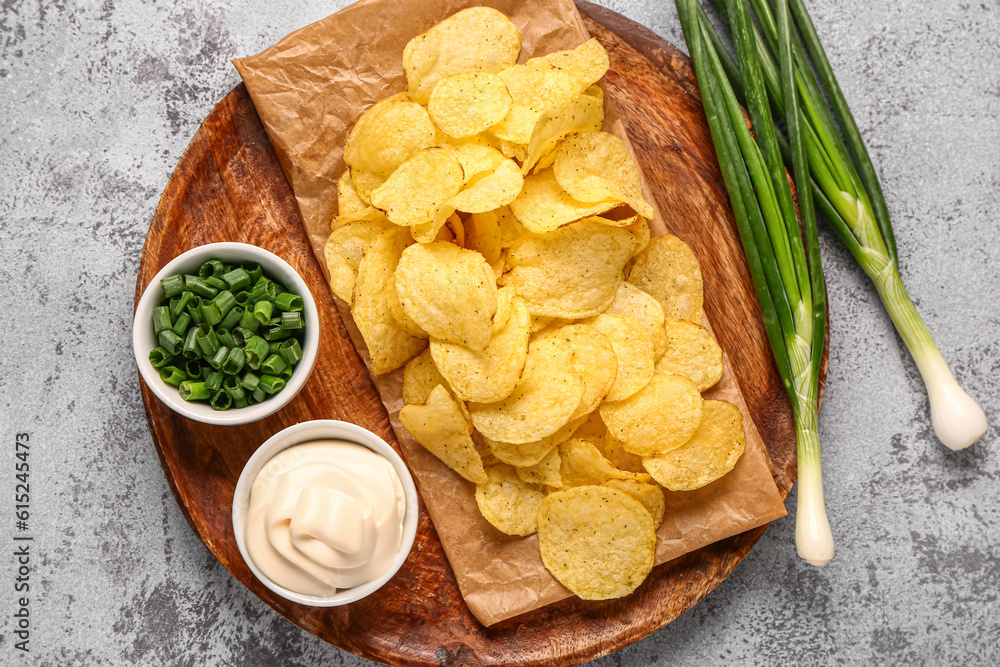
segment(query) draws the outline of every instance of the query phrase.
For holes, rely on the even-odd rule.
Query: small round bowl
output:
[[[160,401],[179,414],[200,422],[219,425],[235,425],[253,422],[269,416],[291,401],[304,385],[311,373],[316,361],[320,337],[320,328],[317,306],[306,283],[289,264],[276,255],[256,246],[233,242],[222,242],[199,246],[176,257],[160,270],[145,289],[135,310],[133,326],[133,346],[137,365],[144,380]],[[302,297],[304,305],[303,312],[306,325],[302,357],[283,389],[259,403],[242,408],[218,411],[206,403],[183,401],[177,389],[163,382],[158,371],[148,360],[149,352],[158,345],[152,322],[152,311],[162,302],[163,294],[159,280],[176,273],[196,274],[201,264],[211,259],[232,263],[250,261],[259,263],[265,274],[278,281],[292,292]]]
[[[261,445],[244,466],[235,489],[232,510],[233,531],[241,555],[251,571],[270,590],[287,599],[300,604],[317,607],[331,607],[344,605],[362,599],[380,588],[393,577],[405,561],[412,547],[416,534],[418,514],[417,492],[412,478],[404,462],[391,446],[375,434],[354,424],[333,420],[314,420],[293,425],[277,433]],[[245,528],[253,483],[262,467],[278,453],[294,445],[321,439],[337,439],[359,444],[386,458],[395,469],[404,490],[405,506],[400,547],[392,566],[379,578],[359,586],[341,590],[329,597],[311,596],[292,591],[273,582],[256,567],[246,549]]]

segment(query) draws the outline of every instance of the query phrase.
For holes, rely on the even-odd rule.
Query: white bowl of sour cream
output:
[[[288,427],[264,442],[245,464],[235,489],[232,513],[233,529],[241,555],[253,574],[269,589],[287,599],[307,606],[330,607],[351,603],[372,594],[393,577],[408,557],[416,534],[418,503],[415,485],[402,459],[387,443],[372,432],[353,424],[331,420],[315,420]]]

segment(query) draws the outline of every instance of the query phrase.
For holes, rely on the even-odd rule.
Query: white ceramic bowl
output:
[[[412,547],[416,534],[418,514],[418,502],[416,488],[407,467],[395,450],[374,433],[354,424],[332,420],[314,420],[293,425],[277,433],[261,445],[244,466],[235,489],[232,510],[233,531],[242,557],[255,576],[268,588],[284,598],[305,605],[317,607],[330,607],[343,605],[362,599],[380,588],[393,577],[405,561]],[[252,487],[258,473],[265,464],[278,453],[294,445],[320,439],[338,439],[360,444],[389,460],[397,473],[405,494],[405,507],[400,548],[392,565],[379,579],[352,588],[340,590],[332,596],[326,597],[305,595],[290,590],[273,582],[256,567],[246,550],[245,531]]]
[[[233,242],[223,242],[203,245],[179,255],[160,270],[145,289],[135,311],[133,326],[133,345],[136,362],[143,379],[160,401],[181,415],[200,422],[221,425],[233,425],[253,422],[271,415],[292,400],[305,384],[315,365],[320,339],[319,317],[315,302],[305,282],[291,266],[279,257],[257,246]],[[152,322],[152,310],[159,305],[163,296],[160,280],[176,273],[196,274],[203,263],[212,259],[233,263],[251,261],[259,264],[265,274],[278,281],[290,291],[302,297],[304,305],[303,311],[306,327],[302,349],[303,355],[283,389],[258,404],[218,412],[206,403],[183,401],[177,389],[163,382],[158,371],[148,360],[149,352],[158,345]]]

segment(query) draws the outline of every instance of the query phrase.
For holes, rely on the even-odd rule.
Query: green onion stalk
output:
[[[675,0],[693,63],[711,133],[732,206],[772,352],[792,407],[795,424],[799,487],[796,522],[796,542],[799,555],[814,565],[823,566],[833,557],[834,545],[824,501],[818,429],[819,372],[826,326],[825,289],[812,196],[808,188],[798,193],[803,225],[800,229],[776,131],[769,107],[762,68],[753,37],[753,23],[746,3],[731,0],[734,41],[739,58],[740,94],[745,98],[756,135],[752,136],[705,16],[696,0]],[[792,159],[797,179],[809,176],[800,120],[793,114],[787,119]],[[796,92],[790,77],[781,82],[787,99],[795,100]]]
[[[810,174],[794,176],[797,183],[810,185],[799,189],[800,196],[809,190],[827,220],[872,281],[897,330],[918,367],[928,392],[932,422],[939,440],[955,451],[974,444],[987,431],[987,419],[981,407],[960,387],[913,304],[900,276],[895,238],[881,187],[863,140],[836,79],[803,0],[750,0],[761,30],[749,23],[749,45],[737,49],[739,65],[733,62],[699,6],[697,16],[719,56],[720,63],[739,101],[747,103],[751,87],[742,64],[749,51],[756,56],[773,112],[785,121],[789,137],[777,136],[785,164],[795,166],[793,120],[799,127]],[[715,2],[732,29],[735,43],[747,3]],[[770,53],[778,53],[778,64]]]

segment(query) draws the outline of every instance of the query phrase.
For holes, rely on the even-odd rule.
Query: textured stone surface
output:
[[[257,52],[288,32],[335,10],[342,2],[80,0],[3,0],[0,7],[0,279],[8,321],[0,330],[0,499],[13,500],[13,433],[30,431],[33,553],[31,656],[16,656],[12,631],[14,560],[0,556],[0,663],[190,665],[371,665],[325,644],[275,614],[228,575],[190,531],[167,488],[144,421],[130,345],[132,294],[142,243],[159,194],[201,119],[239,80],[228,59]],[[935,441],[920,378],[868,282],[830,232],[822,234],[832,313],[830,376],[821,424],[829,509],[839,552],[822,571],[805,565],[795,557],[793,517],[775,523],[736,572],[703,602],[665,629],[595,665],[682,665],[776,663],[997,664],[1000,660],[1000,501],[996,428],[972,450],[951,454]],[[1000,4],[986,3],[812,0],[813,14],[880,173],[901,248],[902,270],[912,295],[962,385],[980,399],[994,424],[1000,417],[1000,204]],[[673,4],[651,0],[607,1],[607,5],[682,44]],[[12,545],[13,507],[0,504],[0,542]]]

